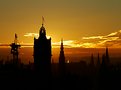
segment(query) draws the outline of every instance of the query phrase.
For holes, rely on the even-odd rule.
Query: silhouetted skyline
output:
[[[117,90],[117,89],[121,90],[121,86],[119,82],[121,81],[121,27],[121,1],[117,0],[70,0],[8,0],[0,0],[0,54],[0,89],[4,88],[15,89],[33,89],[33,90],[46,88],[53,89],[75,89],[86,90],[110,90],[112,89]],[[42,16],[42,22],[40,21]],[[32,46],[29,49],[28,46]],[[26,65],[24,61],[28,63]],[[15,35],[15,37],[12,36]]]
[[[42,20],[42,25],[39,31],[39,36],[38,38],[34,37],[33,40],[34,43],[33,48],[33,55],[32,55],[34,62],[29,62],[29,64],[25,64],[21,62],[19,62],[23,60],[18,56],[20,55],[19,48],[22,44],[18,44],[18,37],[16,33],[15,34],[14,43],[10,44],[11,50],[10,49],[12,56],[13,54],[13,58],[11,58],[7,57],[7,61],[5,61],[1,57],[0,62],[0,78],[1,82],[6,82],[5,86],[6,85],[11,85],[12,87],[13,88],[19,89],[23,88],[25,83],[25,87],[36,89],[47,88],[51,89],[55,88],[62,89],[70,88],[79,89],[86,89],[101,90],[105,90],[115,88],[113,89],[121,88],[115,80],[121,80],[121,75],[120,77],[121,71],[121,62],[115,64],[111,63],[111,59],[116,60],[111,57],[108,46],[107,46],[102,54],[99,53],[99,51],[96,51],[96,59],[94,55],[93,49],[90,49],[90,53],[89,62],[80,59],[80,61],[76,62],[70,62],[65,54],[65,51],[63,39],[61,39],[60,48],[58,59],[58,63],[53,63],[52,59],[53,61],[52,55],[53,57],[52,50],[51,37],[47,38],[46,34],[46,30],[44,26],[44,22]],[[76,52],[73,52],[73,55],[76,56]],[[13,81],[13,83],[8,83],[8,81]],[[75,60],[78,58],[74,58]],[[30,54],[27,55],[31,56]],[[112,84],[111,86],[109,85]]]

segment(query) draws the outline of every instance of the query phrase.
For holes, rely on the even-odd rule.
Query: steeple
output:
[[[61,39],[61,43],[60,52],[59,61],[60,65],[61,63],[65,63],[65,59],[64,50],[63,43],[63,39]]]
[[[61,51],[65,52],[62,50],[64,50],[63,43],[63,39],[61,39]]]
[[[64,77],[65,75],[65,69],[66,71],[65,63],[65,59],[64,50],[63,43],[63,39],[61,39],[60,54],[59,57],[59,72],[61,77]]]

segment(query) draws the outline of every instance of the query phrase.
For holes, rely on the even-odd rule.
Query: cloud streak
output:
[[[38,38],[39,36],[39,34],[37,33],[27,33],[23,36],[28,37],[33,37]],[[47,38],[50,38],[50,36],[47,36]]]
[[[66,40],[64,41],[63,42],[64,46],[68,47],[69,48],[73,48],[71,47],[75,48],[73,47],[77,48],[75,47],[86,48],[92,48],[96,45],[93,43],[87,43],[89,42],[84,43],[76,40]],[[57,45],[60,46],[61,42],[55,42],[51,44],[55,46]]]
[[[121,47],[121,30],[118,31],[116,32],[113,32],[109,34],[104,36],[91,36],[91,37],[82,37],[82,40],[84,40],[84,41],[92,41],[92,43],[94,43],[93,41],[98,41],[95,43],[95,47],[105,47],[105,46],[114,47],[116,46],[116,47]],[[92,41],[92,40],[94,40]]]
[[[40,35],[36,33],[27,33],[23,36],[28,37],[38,37]]]
[[[79,41],[73,40],[68,40],[64,41],[64,44],[70,46],[70,47],[74,47],[89,48],[100,48],[108,46],[108,47],[117,48],[121,48],[121,30],[118,30],[120,31],[110,33],[110,34],[102,36],[96,36],[82,37],[83,38]]]
[[[110,34],[102,36],[96,36],[82,37],[80,41],[74,40],[64,40],[63,42],[64,46],[69,47],[73,47],[88,48],[97,48],[95,47],[99,48],[106,47],[106,46],[110,47],[114,47],[115,48],[120,47],[121,49],[121,30],[118,30],[120,31],[110,33]],[[37,37],[40,35],[36,33],[27,33],[23,36],[28,37]],[[61,42],[60,41],[58,42],[52,42],[52,46],[60,46]],[[47,38],[50,38],[50,36],[47,36]]]

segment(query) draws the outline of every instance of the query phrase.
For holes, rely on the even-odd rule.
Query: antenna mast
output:
[[[18,57],[19,53],[18,49],[19,49],[21,45],[18,44],[18,39],[16,38],[18,38],[16,33],[15,32],[15,37],[14,42],[10,44],[11,50],[11,54],[13,54],[13,62],[14,64],[18,64]]]

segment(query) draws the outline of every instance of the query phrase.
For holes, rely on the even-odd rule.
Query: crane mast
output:
[[[18,50],[21,46],[22,45],[18,44],[18,39],[16,38],[18,38],[16,33],[15,32],[15,37],[14,42],[10,44],[11,49],[11,53],[13,56],[13,62],[14,64],[18,64],[18,60],[19,50]]]

